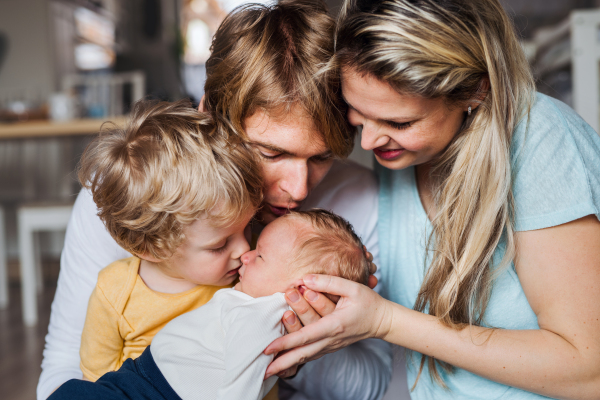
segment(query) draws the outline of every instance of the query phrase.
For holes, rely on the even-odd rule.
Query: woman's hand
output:
[[[330,294],[326,296],[309,289],[301,288],[301,291],[293,288],[285,292],[286,300],[293,311],[287,311],[283,316],[282,321],[288,334],[299,331],[302,327],[318,321],[322,317],[331,314],[334,310],[336,306],[334,302],[338,301],[340,297]],[[369,271],[370,273],[368,285],[372,290],[377,284],[378,280],[374,275],[377,270],[377,266],[373,262],[373,255],[363,246],[369,265]],[[287,378],[295,375],[300,367],[299,365],[295,365],[276,374],[281,378]],[[287,352],[284,351],[277,354],[276,358],[280,357]]]
[[[349,345],[359,340],[371,337],[384,337],[391,322],[391,312],[388,308],[387,301],[371,289],[363,285],[342,278],[323,275],[308,275],[303,279],[307,289],[304,293],[304,298],[316,296],[311,303],[324,313],[323,317],[312,307],[305,309],[305,313],[300,313],[309,323],[304,327],[276,340],[265,349],[265,354],[281,353],[266,370],[266,377],[287,372],[296,366],[315,359]],[[341,297],[336,306],[321,293],[327,293]],[[295,321],[286,321],[286,328],[290,322],[290,328],[299,328],[299,323],[296,317]],[[305,303],[298,298],[300,304]]]

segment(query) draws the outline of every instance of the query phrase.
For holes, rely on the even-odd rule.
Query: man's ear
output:
[[[478,88],[472,100],[468,102],[467,107],[471,107],[472,110],[475,110],[485,99],[490,89],[490,81],[488,76],[486,74],[481,80]]]
[[[205,95],[203,95],[199,103],[198,110],[200,112],[206,112],[206,109],[204,103]]]

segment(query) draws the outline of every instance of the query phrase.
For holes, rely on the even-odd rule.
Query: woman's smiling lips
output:
[[[382,149],[378,148],[373,150],[376,156],[381,159],[387,161],[394,160],[398,158],[404,153],[405,149]]]

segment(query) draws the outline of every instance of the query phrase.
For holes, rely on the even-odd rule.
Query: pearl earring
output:
[[[472,113],[472,109],[470,105],[468,108],[468,116],[471,116]]]

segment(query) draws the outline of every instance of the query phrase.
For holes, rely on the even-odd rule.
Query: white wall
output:
[[[51,37],[49,28],[48,7],[48,0],[0,0],[0,31],[8,35],[8,52],[0,71],[0,99],[14,99],[20,97],[44,101],[54,89],[53,63],[51,49]]]

